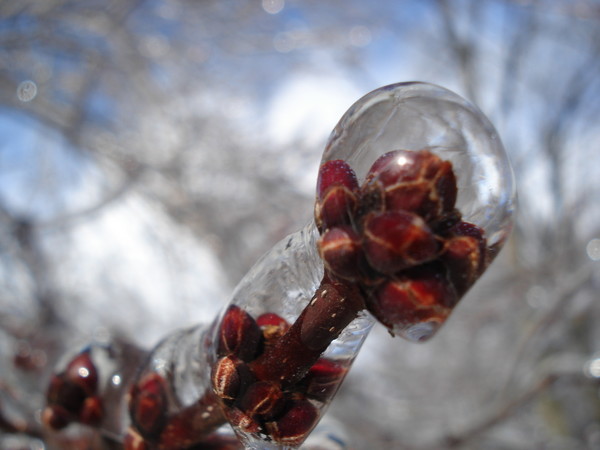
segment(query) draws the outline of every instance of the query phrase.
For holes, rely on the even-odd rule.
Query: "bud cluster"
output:
[[[55,430],[63,429],[72,422],[95,426],[101,422],[103,417],[103,404],[98,392],[98,372],[87,349],[70,360],[64,370],[52,376],[46,395],[47,405],[42,414],[42,420],[45,425]]]
[[[361,186],[350,164],[342,160],[330,160],[321,165],[317,187],[317,199],[315,209],[315,220],[321,235],[318,248],[328,274],[333,278],[358,285],[365,298],[367,309],[394,334],[400,334],[412,340],[422,340],[430,337],[445,320],[458,301],[482,273],[485,265],[486,242],[481,229],[475,225],[462,220],[461,214],[455,207],[457,195],[457,184],[452,164],[427,150],[414,151],[396,150],[382,155],[372,164]]]
[[[286,336],[294,335],[294,330],[286,320],[271,312],[260,315],[256,319],[237,305],[230,305],[222,318],[217,336],[217,360],[213,367],[211,376],[213,391],[219,398],[227,419],[237,429],[245,433],[257,433],[283,445],[296,445],[302,442],[318,420],[318,404],[326,402],[335,392],[346,372],[345,368],[333,361],[319,356],[323,349],[311,351],[307,347],[293,353],[290,347],[285,346],[288,357],[282,355],[277,357],[279,364],[274,364],[268,354],[279,354],[277,348]],[[309,364],[308,370],[302,371],[303,364]]]

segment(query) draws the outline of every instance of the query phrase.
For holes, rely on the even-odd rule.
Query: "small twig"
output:
[[[506,382],[502,391],[506,391],[514,378],[517,370],[517,365],[523,358],[526,349],[533,339],[545,328],[549,326],[557,320],[563,317],[562,313],[575,293],[581,289],[581,285],[587,281],[589,281],[592,274],[592,269],[590,265],[585,265],[578,270],[561,283],[561,285],[555,295],[554,301],[552,302],[553,306],[529,328],[518,347]]]
[[[0,405],[0,431],[11,434],[21,434],[29,436],[36,438],[42,438],[42,433],[38,426],[32,424],[25,421],[12,420],[6,417],[1,409],[1,403]]]
[[[441,443],[438,448],[454,448],[459,447],[472,440],[516,414],[519,410],[532,401],[541,393],[547,389],[559,378],[557,375],[552,374],[545,377],[519,397],[501,407],[492,415],[478,424],[475,425],[460,434],[449,434],[441,439]]]

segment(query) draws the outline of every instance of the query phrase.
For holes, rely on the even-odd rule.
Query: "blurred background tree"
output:
[[[0,2],[0,404],[4,406],[0,429],[2,448],[41,448],[52,445],[36,426],[48,372],[63,353],[83,342],[116,334],[148,347],[176,328],[211,319],[250,264],[282,237],[300,228],[311,217],[317,166],[328,134],[347,107],[366,92],[392,82],[418,80],[444,85],[476,103],[497,127],[513,162],[519,187],[519,213],[512,239],[493,267],[465,299],[436,339],[422,346],[388,338],[383,329],[375,329],[329,413],[343,425],[353,448],[597,448],[600,444],[600,304],[600,136],[595,121],[600,111],[600,2],[593,0],[404,0],[400,1],[184,0],[27,0]]]

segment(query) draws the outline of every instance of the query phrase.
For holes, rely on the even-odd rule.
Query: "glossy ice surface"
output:
[[[512,214],[515,206],[515,185],[511,166],[500,139],[494,127],[479,109],[456,94],[442,87],[420,82],[408,82],[389,85],[368,93],[351,106],[338,123],[330,136],[323,157],[323,161],[341,159],[349,163],[361,182],[374,161],[385,152],[398,149],[415,150],[428,149],[444,159],[452,162],[458,179],[458,197],[456,206],[462,212],[464,219],[476,224],[484,229],[490,246],[495,248],[503,243],[510,231]]]

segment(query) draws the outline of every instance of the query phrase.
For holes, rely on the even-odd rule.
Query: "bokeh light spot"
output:
[[[20,101],[24,102],[28,102],[32,100],[36,97],[37,93],[37,87],[36,83],[30,80],[25,80],[20,83],[17,88],[17,96]]]
[[[360,25],[362,26],[356,26],[351,29],[349,35],[349,39],[352,46],[359,47],[365,47],[371,43],[372,37],[371,31],[368,27]]]
[[[600,358],[595,358],[588,361],[585,366],[584,371],[587,376],[594,378],[600,378]]]
[[[265,11],[270,14],[277,14],[282,11],[285,5],[285,4],[284,0],[263,0],[262,2],[262,6]]]
[[[600,261],[600,239],[596,238],[589,241],[586,247],[586,252],[589,258],[594,261]]]

